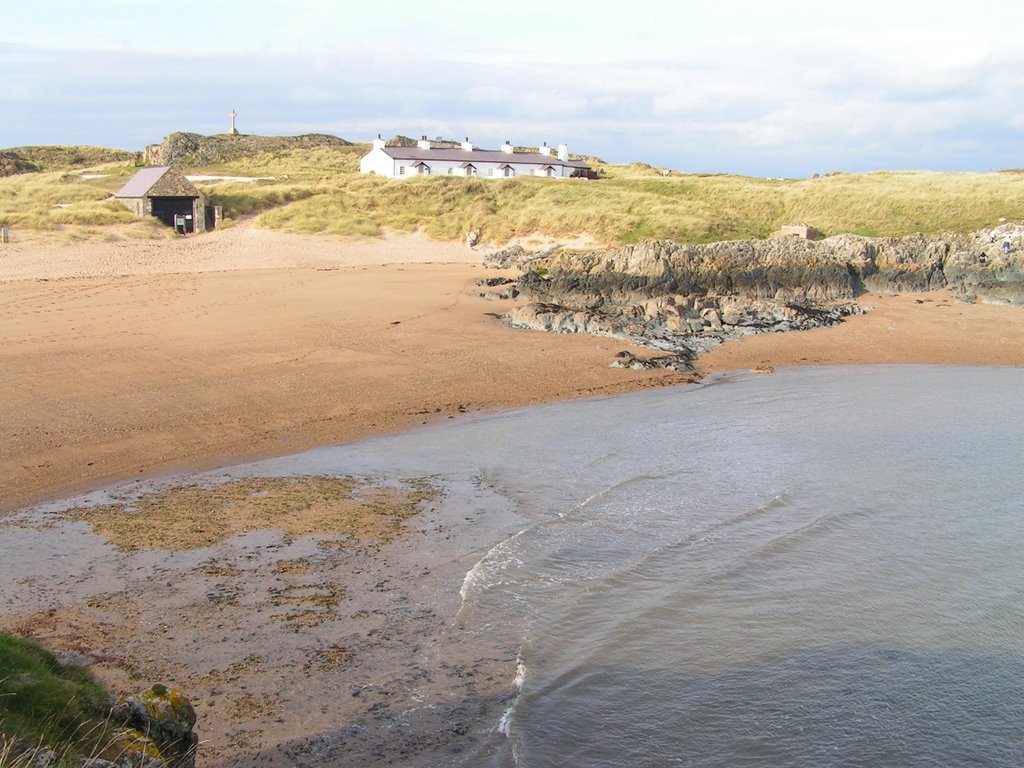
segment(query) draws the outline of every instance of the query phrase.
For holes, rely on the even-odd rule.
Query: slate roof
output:
[[[115,195],[115,197],[138,198],[145,197],[149,191],[163,176],[172,166],[154,166],[140,169]]]
[[[169,165],[141,168],[114,196],[121,199],[135,199],[145,197],[179,197],[202,198],[202,193],[178,170]]]
[[[561,161],[554,155],[549,156],[539,153],[529,153],[523,152],[509,153],[498,150],[464,150],[460,148],[446,149],[423,149],[416,147],[409,147],[384,147],[383,151],[393,159],[425,161],[429,160],[475,162],[482,163],[522,163],[579,168],[590,168],[587,164],[578,160]]]

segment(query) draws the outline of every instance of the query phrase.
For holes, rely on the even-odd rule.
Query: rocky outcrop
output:
[[[111,720],[125,724],[119,736],[121,753],[134,761],[130,764],[155,768],[194,768],[198,737],[193,730],[196,723],[196,713],[189,699],[176,689],[169,689],[161,685],[155,685],[150,689],[136,696],[129,696],[111,710]]]
[[[524,269],[517,288],[530,302],[511,311],[506,318],[513,327],[627,338],[663,351],[699,351],[729,338],[756,333],[806,329],[834,324],[851,314],[865,311],[853,302],[866,291],[928,291],[949,286],[964,301],[996,301],[1024,305],[1024,226],[1009,225],[968,235],[873,238],[843,235],[816,242],[794,237],[688,245],[667,241],[649,241],[609,251],[529,253],[518,246],[487,255],[487,266]]]
[[[489,290],[478,293],[479,298],[490,301],[514,299],[518,297],[519,291],[516,285],[516,281],[509,278],[501,277],[478,280],[476,284],[479,286],[499,290]]]
[[[143,153],[143,164],[148,165],[178,165],[186,167],[206,166],[229,162],[259,153],[292,149],[306,149],[324,146],[351,146],[351,142],[335,136],[324,134],[309,134],[293,137],[269,137],[249,135],[226,135],[205,136],[194,133],[176,132],[167,136],[161,143],[147,146]]]

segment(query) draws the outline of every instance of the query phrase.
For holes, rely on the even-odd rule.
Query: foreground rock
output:
[[[129,696],[111,710],[111,720],[124,723],[125,729],[119,735],[122,758],[128,765],[149,768],[194,768],[198,737],[193,731],[197,717],[191,702],[180,691],[155,684],[151,689],[136,696]]]
[[[487,256],[487,266],[524,269],[517,288],[530,302],[511,311],[506,319],[514,327],[566,333],[586,333],[627,339],[686,358],[724,340],[755,333],[801,330],[837,324],[846,316],[866,311],[853,302],[866,291],[901,292],[929,291],[949,287],[960,300],[1024,305],[1024,226],[1007,225],[969,235],[869,238],[845,234],[816,242],[794,237],[688,245],[667,241],[645,242],[609,251],[528,253],[518,246]]]

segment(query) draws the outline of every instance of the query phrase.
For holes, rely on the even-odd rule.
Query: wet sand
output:
[[[6,553],[0,575],[0,631],[33,637],[72,660],[87,664],[111,691],[127,694],[160,682],[182,689],[198,710],[199,766],[360,766],[380,764],[435,766],[495,743],[500,716],[514,694],[516,646],[462,625],[458,617],[463,576],[494,543],[524,524],[510,515],[490,514],[471,488],[446,486],[419,505],[419,514],[405,522],[402,534],[387,540],[322,532],[298,536],[274,527],[224,537],[199,547],[121,549],[76,520],[80,515],[46,510],[0,519],[0,552]],[[202,494],[194,485],[186,490],[193,502]]]
[[[288,236],[239,227],[202,238],[139,244],[38,245],[0,253],[0,508],[11,510],[48,497],[159,473],[211,467],[404,429],[466,413],[683,383],[685,375],[608,368],[616,352],[631,346],[611,339],[512,331],[493,318],[513,304],[479,300],[475,281],[497,274],[476,265],[480,254],[413,235],[369,242]],[[393,542],[357,542],[318,532],[249,531],[200,549],[118,551],[73,516],[7,517],[0,538],[11,586],[0,614],[0,628],[25,633],[88,661],[115,690],[130,691],[157,681],[179,684],[197,700],[203,765],[363,765],[393,761],[429,765],[495,736],[496,714],[513,693],[514,647],[475,644],[456,623],[461,578],[494,542],[517,528],[513,519],[484,520],[455,501],[428,502]],[[874,310],[831,329],[748,337],[700,357],[701,373],[792,365],[903,363],[1024,365],[1024,309],[960,305],[940,294],[862,297]]]

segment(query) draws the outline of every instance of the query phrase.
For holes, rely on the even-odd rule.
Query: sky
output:
[[[329,133],[360,142],[381,135],[469,138],[478,146],[558,144],[612,162],[641,162],[682,171],[796,178],[818,173],[908,169],[982,171],[1024,166],[1024,2],[884,0],[667,1],[474,3],[457,0],[376,3],[320,0],[246,0],[81,3],[50,0],[44,3],[12,2],[0,27],[0,147],[40,144],[88,144],[138,150],[175,131],[224,133],[234,108],[240,132],[267,135]]]

